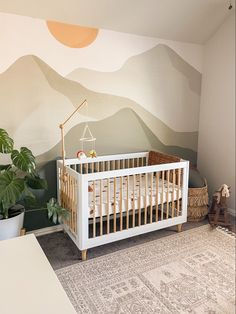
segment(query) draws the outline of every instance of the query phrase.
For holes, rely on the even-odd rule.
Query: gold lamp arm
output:
[[[64,122],[59,125],[59,127],[61,130],[61,147],[62,157],[63,165],[62,176],[62,180],[64,181],[66,180],[66,176],[65,159],[66,155],[65,153],[65,149],[64,132],[64,126],[74,115],[77,111],[78,112],[87,102],[86,98],[72,113]]]

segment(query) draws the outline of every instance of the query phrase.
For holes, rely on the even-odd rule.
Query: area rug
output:
[[[77,313],[89,313],[94,314],[99,313],[115,314],[138,313],[143,314],[158,313],[162,314],[171,313],[199,313],[220,314],[235,313],[235,237],[221,230],[211,229],[208,224],[204,226],[139,245],[73,265],[56,271],[58,277]]]

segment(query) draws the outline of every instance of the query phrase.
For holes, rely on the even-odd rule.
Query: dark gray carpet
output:
[[[49,234],[37,238],[41,246],[53,268],[56,270],[76,263],[81,262],[81,253],[73,242],[68,235],[63,232],[57,232]],[[120,241],[97,247],[88,250],[88,259],[90,259],[113,252],[137,245],[173,234],[176,232],[177,229],[176,226],[160,230],[159,230]],[[189,222],[183,225],[183,232],[188,229],[195,228],[208,223],[208,220],[204,220],[204,221],[196,223],[191,223]]]

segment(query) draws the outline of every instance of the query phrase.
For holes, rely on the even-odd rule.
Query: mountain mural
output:
[[[144,122],[157,137],[160,141],[166,145],[178,146],[191,149],[195,151],[197,150],[197,144],[198,132],[176,132],[169,127],[158,118],[151,113],[142,106],[135,102],[125,97],[123,97],[92,91],[84,87],[80,84],[74,81],[64,78],[59,75],[47,65],[39,59],[35,57],[35,60],[44,74],[51,87],[66,96],[74,105],[76,107],[86,98],[88,101],[88,115],[95,120],[99,120],[107,118],[123,108],[131,108]],[[86,107],[81,111],[85,116],[86,112]]]
[[[58,74],[42,61],[36,57],[30,56],[25,56],[16,61],[7,71],[0,75],[0,99],[2,104],[4,104],[3,113],[0,117],[0,122],[1,126],[7,129],[14,138],[18,146],[29,146],[33,151],[36,156],[45,153],[57,144],[60,140],[59,124],[65,120],[83,99],[87,99],[89,104],[87,112],[85,108],[73,118],[71,122],[66,126],[67,133],[73,126],[86,120],[93,121],[102,120],[113,115],[120,110],[124,108],[130,108],[137,114],[155,136],[166,146],[176,146],[189,149],[195,151],[197,150],[197,132],[175,132],[152,114],[141,106],[133,101],[127,98],[95,92],[85,88],[81,84],[62,77]],[[116,150],[115,141],[113,149]],[[3,117],[8,116],[8,121]]]
[[[200,103],[201,83],[201,75],[198,71],[185,61],[175,52],[167,46],[159,44],[155,47],[143,53],[128,59],[122,68],[115,72],[98,72],[80,68],[75,70],[66,77],[78,82],[84,86],[95,91],[125,97],[140,105],[172,129],[178,132],[189,132],[198,131],[198,124]]]

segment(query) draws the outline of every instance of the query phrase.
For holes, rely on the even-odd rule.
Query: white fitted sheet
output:
[[[136,176],[134,184],[134,180],[133,176],[129,176],[129,191],[127,191],[127,176],[122,177],[123,182],[122,187],[122,200],[120,194],[120,187],[121,181],[120,177],[116,178],[116,193],[114,196],[114,178],[109,178],[109,200],[107,194],[108,186],[107,179],[103,179],[102,192],[102,201],[101,203],[100,190],[100,181],[95,181],[95,191],[88,192],[89,196],[89,216],[90,218],[94,217],[94,208],[95,210],[95,217],[105,216],[109,215],[114,214],[115,208],[116,207],[116,213],[120,213],[120,211],[125,212],[135,209],[144,208],[151,205],[153,206],[158,205],[163,203],[175,201],[182,198],[182,190],[176,184],[174,185],[169,182],[169,188],[167,182],[168,181],[164,180],[164,190],[163,192],[163,184],[161,178],[158,182],[158,197],[156,197],[156,177],[153,176],[152,190],[151,187],[151,176],[149,175],[147,179],[146,189],[145,186],[145,181],[146,183],[145,175],[141,175],[141,189],[139,189],[140,181],[138,176]],[[90,182],[89,186],[93,188],[93,182]],[[134,190],[132,185],[136,185]],[[95,197],[95,207],[93,201]],[[145,190],[147,192],[145,198]],[[151,195],[151,189],[152,191],[152,198]],[[139,190],[141,191],[139,196]],[[116,203],[116,206],[113,204]]]

